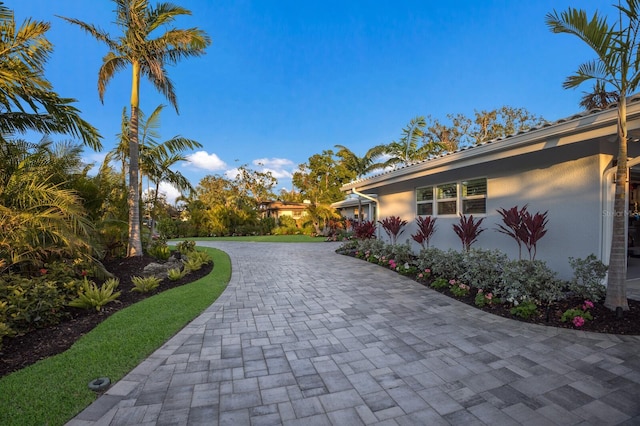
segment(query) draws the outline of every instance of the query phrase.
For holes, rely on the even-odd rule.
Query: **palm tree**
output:
[[[51,83],[44,78],[44,67],[53,47],[44,34],[50,29],[49,23],[27,20],[17,29],[13,12],[0,3],[0,76],[0,138],[19,132],[34,131],[46,134],[57,133],[80,137],[84,144],[97,150],[101,149],[100,136],[95,128],[80,118],[78,110],[71,105],[76,100],[61,97],[53,91]]]
[[[393,141],[386,146],[385,153],[391,157],[384,163],[384,167],[395,166],[401,164],[407,165],[413,162],[424,160],[436,153],[444,149],[444,146],[439,142],[428,139],[428,134],[425,130],[427,124],[424,116],[417,116],[411,120],[402,130],[403,135],[399,141]]]
[[[174,65],[184,58],[203,55],[211,42],[207,34],[197,28],[183,29],[171,28],[155,37],[151,35],[163,26],[171,24],[178,16],[191,14],[190,10],[168,3],[160,3],[154,8],[145,0],[114,0],[116,7],[116,24],[122,31],[122,35],[115,40],[106,32],[95,26],[76,19],[61,17],[65,20],[80,27],[98,40],[106,44],[110,50],[103,59],[103,63],[98,73],[98,93],[103,102],[106,86],[116,73],[130,65],[132,70],[129,135],[129,183],[128,196],[129,218],[129,239],[127,256],[142,256],[142,249],[139,204],[139,148],[138,144],[140,95],[139,90],[140,80],[143,75],[165,96],[178,112],[177,101],[174,87],[167,74],[166,64]]]
[[[627,150],[628,137],[626,96],[636,90],[640,82],[640,51],[638,47],[638,37],[640,29],[640,17],[639,13],[640,3],[636,0],[626,0],[626,6],[617,5],[619,21],[611,26],[607,23],[607,19],[596,12],[589,21],[586,11],[570,8],[559,14],[555,11],[546,15],[546,23],[553,33],[566,33],[574,35],[587,44],[596,53],[596,58],[581,65],[575,75],[569,76],[562,85],[566,88],[574,88],[586,81],[593,80],[607,84],[614,87],[618,98],[617,113],[617,126],[618,148],[614,207],[613,228],[608,279],[605,306],[612,310],[619,308],[628,310],[626,291],[626,237],[625,232],[626,212]]]
[[[613,91],[607,91],[604,82],[598,79],[594,85],[592,92],[585,92],[579,104],[583,108],[586,110],[605,109],[612,105],[616,104],[619,101],[617,92]]]
[[[345,146],[341,145],[334,145],[338,149],[336,156],[340,158],[341,163],[350,171],[354,173],[356,178],[360,178],[370,172],[381,169],[385,167],[384,163],[375,162],[377,159],[384,155],[386,149],[385,145],[378,145],[368,150],[363,157],[360,157]],[[358,221],[359,223],[362,216],[362,200],[360,196],[358,196]]]

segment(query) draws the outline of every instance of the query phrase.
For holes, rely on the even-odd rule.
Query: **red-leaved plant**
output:
[[[404,227],[408,223],[406,220],[402,220],[396,216],[392,216],[384,219],[380,221],[378,221],[382,226],[385,231],[390,238],[390,243],[395,246],[398,236],[404,231]]]
[[[534,261],[537,251],[537,243],[547,232],[546,228],[548,221],[547,217],[548,213],[547,210],[543,213],[538,212],[533,215],[527,211],[527,204],[519,210],[517,205],[508,210],[503,208],[497,210],[502,217],[505,226],[499,224],[497,231],[512,237],[517,242],[519,249],[519,258],[522,259],[522,244],[526,247],[529,254],[529,259]]]
[[[485,218],[481,218],[475,222],[473,215],[468,216],[460,214],[460,219],[459,224],[454,224],[453,229],[460,239],[465,251],[469,251],[472,244],[476,241],[478,237],[485,229],[479,227]]]
[[[418,227],[418,231],[410,236],[417,242],[422,246],[422,248],[429,247],[429,243],[431,238],[436,230],[435,226],[436,218],[429,216],[424,217],[418,216],[416,220]]]
[[[376,223],[372,221],[368,221],[364,221],[358,222],[353,223],[353,234],[356,239],[371,239],[375,238],[376,227]]]

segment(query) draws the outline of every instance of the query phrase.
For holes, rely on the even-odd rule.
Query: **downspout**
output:
[[[379,209],[379,202],[377,199],[365,194],[361,193],[356,189],[352,187],[351,192],[351,193],[364,198],[368,200],[373,201],[376,205],[374,221],[375,225],[378,221]],[[378,227],[376,226],[376,238],[379,239],[380,237],[380,231]]]

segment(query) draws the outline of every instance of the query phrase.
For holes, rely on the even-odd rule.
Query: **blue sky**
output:
[[[205,147],[190,154],[192,161],[176,167],[196,185],[205,175],[222,175],[245,163],[255,170],[270,169],[280,181],[276,189],[291,188],[290,174],[312,155],[344,144],[360,156],[370,147],[397,139],[410,119],[420,114],[446,120],[447,113],[473,115],[474,110],[487,110],[507,105],[526,109],[552,122],[580,111],[578,104],[583,92],[592,89],[590,84],[575,90],[562,89],[563,80],[594,55],[575,36],[552,34],[545,25],[545,13],[571,6],[613,14],[612,0],[461,0],[455,1],[393,0],[176,0],[172,1],[191,10],[193,14],[177,21],[178,28],[198,27],[206,31],[213,41],[205,56],[186,60],[167,70],[176,87],[180,114],[166,107],[161,118],[161,141],[179,135],[199,141]],[[106,47],[56,15],[75,18],[94,24],[117,36],[114,20],[114,3],[107,0],[5,0],[19,23],[28,18],[52,23],[48,36],[55,48],[45,73],[60,96],[75,98],[83,118],[98,128],[103,137],[103,153],[86,152],[87,161],[99,161],[113,146],[120,128],[123,108],[129,104],[131,72],[122,72],[108,85],[103,105],[97,94],[97,75]],[[141,109],[148,113],[167,101],[148,84],[142,83]]]

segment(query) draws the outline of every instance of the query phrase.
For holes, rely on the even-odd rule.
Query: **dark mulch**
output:
[[[136,257],[110,260],[104,263],[106,269],[120,279],[120,284],[118,288],[121,294],[117,301],[106,305],[100,311],[69,308],[69,317],[57,325],[32,331],[21,336],[3,339],[0,351],[0,377],[28,366],[38,361],[65,351],[78,339],[114,313],[143,299],[173,288],[192,282],[210,273],[213,267],[212,263],[207,264],[197,271],[192,272],[180,280],[174,281],[164,279],[154,291],[144,294],[130,291],[133,287],[131,280],[131,276],[141,276],[143,268],[148,264],[157,260],[148,256]]]
[[[569,298],[551,304],[548,309],[539,309],[532,317],[525,319],[510,313],[511,306],[507,304],[484,305],[481,309],[475,305],[475,291],[464,297],[456,297],[447,289],[434,289],[434,290],[474,307],[493,314],[519,321],[542,325],[562,328],[577,329],[571,322],[562,322],[561,317],[566,310],[583,306],[584,299],[576,298]],[[624,312],[622,318],[618,318],[617,313],[607,308],[601,303],[594,303],[594,307],[588,310],[594,319],[586,322],[579,329],[585,331],[600,333],[606,333],[624,335],[640,335],[640,301],[628,299],[629,310]]]

